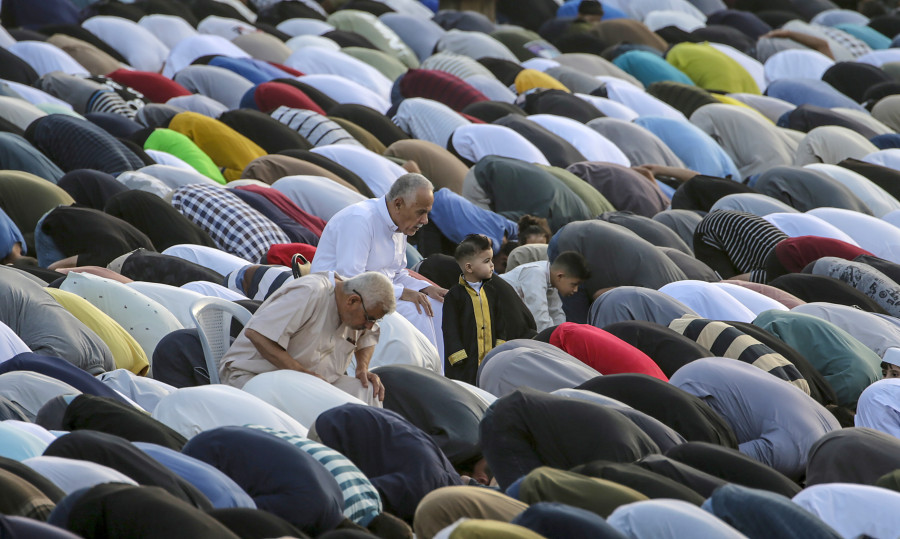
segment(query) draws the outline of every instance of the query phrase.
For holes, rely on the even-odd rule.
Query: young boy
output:
[[[442,325],[445,349],[444,368],[447,377],[475,385],[478,367],[486,354],[493,348],[508,340],[535,336],[535,323],[531,314],[512,287],[502,279],[494,277],[492,241],[486,235],[470,234],[457,247],[454,255],[462,273],[457,284],[452,286],[444,298]]]
[[[541,261],[524,264],[516,267],[502,276],[514,289],[534,316],[538,332],[566,321],[560,296],[570,296],[576,292],[580,283],[590,277],[590,271],[584,258],[579,252],[567,251],[560,254],[552,264],[547,261]]]

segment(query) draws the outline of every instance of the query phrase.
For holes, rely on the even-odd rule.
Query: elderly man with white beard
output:
[[[420,174],[410,173],[397,178],[385,196],[359,202],[341,210],[329,220],[320,239],[311,268],[312,272],[334,271],[349,277],[367,271],[381,272],[392,281],[397,302],[396,311],[406,318],[436,346],[439,356],[443,358],[443,342],[441,326],[442,302],[447,290],[411,276],[406,268],[406,256],[407,236],[413,236],[427,221],[434,199],[432,182]]]

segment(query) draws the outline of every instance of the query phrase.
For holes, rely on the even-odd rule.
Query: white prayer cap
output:
[[[890,364],[900,366],[900,348],[896,347],[889,347],[885,352],[882,358],[882,361]]]

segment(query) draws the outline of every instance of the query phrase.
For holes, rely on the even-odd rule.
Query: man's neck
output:
[[[396,218],[392,211],[391,202],[391,201],[387,199],[387,196],[385,196],[385,203],[388,214],[392,222],[395,227],[399,226],[397,222]]]

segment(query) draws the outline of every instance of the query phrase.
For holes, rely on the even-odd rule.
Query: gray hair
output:
[[[433,192],[434,188],[433,184],[427,178],[421,174],[415,173],[407,173],[396,179],[386,195],[386,198],[389,202],[401,197],[408,205],[414,203],[416,195],[420,189],[426,188]]]
[[[384,274],[378,272],[371,271],[360,274],[344,281],[344,291],[347,293],[358,293],[366,306],[371,309],[381,305],[386,315],[395,311],[396,307],[396,303],[393,286],[391,282]]]

